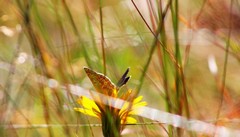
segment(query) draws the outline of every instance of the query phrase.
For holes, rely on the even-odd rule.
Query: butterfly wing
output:
[[[108,77],[100,73],[98,73],[94,71],[89,68],[87,68],[85,67],[84,69],[86,73],[91,81],[97,92],[104,93],[102,94],[112,95],[114,90],[116,89],[116,87],[111,81]]]
[[[119,88],[120,88],[127,83],[130,78],[130,76],[127,76],[129,71],[129,68],[127,68],[127,69],[123,75],[122,76],[120,80],[118,81],[117,86]]]

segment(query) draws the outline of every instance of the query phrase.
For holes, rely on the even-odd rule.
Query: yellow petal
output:
[[[94,111],[82,108],[74,108],[74,110],[82,113],[87,115],[99,118],[99,116],[95,113],[94,112]]]
[[[141,112],[138,111],[138,108],[142,107],[147,105],[147,102],[140,102],[136,104],[134,104],[130,107],[132,108],[127,108],[129,107],[129,103],[125,103],[119,113],[121,117],[124,113],[129,112],[128,116],[129,115],[136,115]]]
[[[119,112],[120,115],[128,109],[128,107],[129,103],[124,103],[124,104]]]
[[[132,109],[133,109],[145,106],[147,105],[147,102],[143,101],[144,102],[140,102],[136,104],[133,104]]]
[[[128,116],[126,120],[126,123],[129,124],[133,124],[137,123],[137,120],[135,118],[131,117]]]
[[[133,104],[135,104],[139,102],[143,99],[143,96],[138,96],[140,97],[135,98],[133,102]]]
[[[130,115],[136,115],[140,113],[142,113],[137,109],[133,110],[132,110],[127,114]]]
[[[124,100],[127,100],[130,96],[132,92],[132,90],[130,88],[126,93],[121,95],[122,96],[118,97]]]
[[[133,112],[132,111],[139,108],[147,105],[147,102],[143,101],[144,102],[139,102],[141,101],[143,97],[141,96],[137,97],[139,98],[134,99],[133,106],[132,104],[131,108],[127,108],[129,107],[129,103],[125,103],[121,109],[119,113],[121,115],[127,111],[132,112],[130,114],[134,115],[138,114],[137,111]]]
[[[133,105],[131,111],[127,114],[130,115],[136,115],[142,112],[139,111],[139,107],[140,108],[147,105],[147,103],[145,102],[141,102]]]
[[[80,101],[81,106],[82,104],[84,108],[91,110],[95,110],[100,113],[100,111],[98,107],[93,100],[90,99],[86,97],[82,96],[78,101],[78,104]]]

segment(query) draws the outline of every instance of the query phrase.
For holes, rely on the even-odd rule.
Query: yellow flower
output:
[[[114,98],[118,98],[125,101],[121,109],[115,108],[110,104],[110,100],[105,101],[107,102],[102,102],[100,98],[96,98],[96,97],[92,100],[84,96],[82,96],[76,101],[83,107],[81,108],[74,108],[74,110],[90,116],[96,117],[100,119],[102,123],[102,130],[104,137],[119,137],[121,132],[124,128],[125,123],[126,124],[133,124],[137,122],[135,118],[131,116],[139,113],[138,109],[141,107],[145,106],[148,104],[146,102],[142,101],[142,96],[137,97],[132,99],[131,92],[133,91],[129,90],[124,94],[118,94],[119,89],[124,85],[125,85],[130,78],[131,77],[127,77],[127,76],[129,69],[126,71],[118,82],[117,85],[113,84],[109,78],[104,75],[100,73],[98,73],[88,68],[84,68],[88,76],[96,90],[98,92],[107,96]]]
[[[130,116],[138,114],[138,108],[143,107],[141,106],[146,106],[147,104],[146,102],[142,101],[143,96],[139,96],[133,100],[132,104],[127,102],[125,103],[124,103],[123,107],[119,110],[116,109],[116,108],[111,108],[113,107],[109,106],[111,109],[115,109],[119,112],[118,113],[117,115],[120,117],[121,121],[121,124],[125,124],[125,123],[129,124],[133,124],[137,122],[135,118],[134,118]],[[101,119],[101,112],[97,104],[92,100],[84,96],[82,96],[77,100],[78,104],[79,104],[83,106],[83,108],[74,108],[74,110],[90,116],[96,117],[100,119]]]

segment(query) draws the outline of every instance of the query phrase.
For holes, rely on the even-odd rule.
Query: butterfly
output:
[[[112,93],[115,89],[116,90],[118,91],[121,87],[127,83],[130,78],[130,76],[127,76],[129,71],[129,68],[128,68],[119,80],[116,85],[106,76],[101,73],[99,73],[89,68],[85,67],[84,68],[84,69],[87,75],[91,81],[93,85],[97,92],[104,93],[102,94],[112,95]]]

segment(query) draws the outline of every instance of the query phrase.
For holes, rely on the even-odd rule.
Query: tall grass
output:
[[[211,1],[207,1],[169,0],[122,1],[118,0],[96,0],[92,1],[84,0],[79,1],[55,0],[46,0],[42,1],[32,0],[16,0],[12,1],[1,1],[1,25],[13,29],[14,35],[8,36],[1,26],[0,60],[0,99],[1,103],[0,114],[0,136],[101,136],[101,122],[96,119],[74,112],[73,108],[81,106],[75,102],[79,98],[71,93],[72,87],[68,84],[75,84],[87,90],[95,90],[83,70],[84,65],[106,75],[116,83],[125,69],[130,67],[131,81],[119,91],[123,93],[129,88],[135,88],[134,96],[143,95],[149,106],[190,119],[198,119],[204,121],[211,119],[215,125],[232,126],[237,129],[236,123],[226,123],[233,118],[239,118],[238,98],[240,87],[235,83],[240,80],[236,75],[240,73],[237,68],[239,64],[239,58],[237,49],[232,43],[236,43],[232,37],[238,32],[232,32],[237,26],[231,13],[235,2],[231,0],[230,4],[223,0],[229,8],[229,26],[227,35],[213,30],[207,19],[211,19],[204,9]],[[123,132],[123,136],[201,136],[203,133],[195,133],[163,123],[157,123],[138,116],[139,123],[125,126],[127,130]],[[208,47],[203,47],[193,42],[186,46],[183,41],[184,30],[191,30],[195,35],[199,35],[198,31],[201,31],[201,21],[206,19],[205,26],[217,40],[212,40]],[[207,69],[207,53],[214,54],[217,59],[219,72],[212,74]],[[183,9],[188,8],[194,9],[195,7],[199,8],[193,11],[196,21],[191,22],[187,19],[193,17]],[[226,45],[222,45],[220,40],[225,41]],[[17,30],[16,26],[21,26],[21,30]],[[234,18],[240,17],[237,13]],[[219,84],[220,77],[223,81]],[[227,99],[232,100],[230,104]],[[192,34],[187,33],[188,37]],[[24,125],[23,127],[17,125]]]

